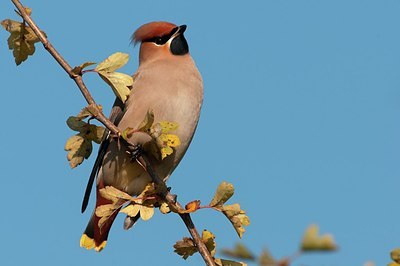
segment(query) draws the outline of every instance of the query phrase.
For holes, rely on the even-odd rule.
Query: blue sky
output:
[[[239,202],[252,219],[242,241],[257,254],[266,246],[278,258],[295,252],[305,228],[312,223],[318,223],[322,231],[332,233],[340,247],[340,251],[330,254],[315,254],[302,257],[293,265],[361,265],[370,260],[379,265],[388,264],[390,250],[400,245],[398,190],[400,186],[400,74],[399,1],[342,0],[332,1],[298,1],[294,0],[233,2],[211,1],[190,2],[186,1],[115,1],[22,1],[33,10],[33,17],[56,47],[73,66],[86,61],[101,61],[116,51],[130,53],[131,61],[121,70],[130,74],[136,70],[138,48],[130,45],[130,36],[137,27],[150,21],[163,20],[189,25],[186,34],[192,54],[204,79],[205,98],[199,127],[190,149],[168,183],[183,203],[197,198],[208,204],[219,182],[228,181],[235,185],[236,193],[230,202]],[[65,124],[67,117],[78,112],[86,104],[74,84],[39,44],[34,57],[16,68],[6,42],[8,34],[1,30],[0,69],[1,74],[0,109],[3,124],[0,136],[3,141],[0,152],[3,207],[0,222],[0,265],[108,265],[112,264],[153,265],[202,265],[202,259],[196,255],[184,261],[172,252],[174,242],[189,234],[176,215],[157,215],[148,222],[141,221],[129,232],[122,230],[122,215],[115,223],[105,250],[99,254],[79,248],[79,239],[91,212],[80,214],[80,205],[85,187],[95,156],[76,169],[70,171],[63,148],[66,140],[72,133]],[[218,247],[232,247],[238,239],[234,230],[223,216],[208,209],[192,215],[199,230],[205,228],[216,234]],[[114,100],[111,90],[95,75],[86,75],[85,81],[98,102],[108,111]],[[0,19],[15,18],[11,1],[0,1]]]

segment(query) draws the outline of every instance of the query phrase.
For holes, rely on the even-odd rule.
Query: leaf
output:
[[[39,42],[39,39],[30,27],[20,22],[8,19],[1,21],[1,24],[4,29],[11,33],[8,39],[8,45],[10,50],[13,50],[13,55],[15,59],[17,66],[27,59],[29,55],[33,55],[35,51],[34,43]],[[44,36],[47,35],[43,32]]]
[[[209,205],[213,207],[219,207],[221,206],[227,201],[231,198],[234,193],[234,188],[232,184],[226,182],[222,182],[218,187],[213,199],[211,201]]]
[[[88,159],[92,151],[92,141],[100,144],[103,139],[105,132],[105,128],[100,126],[92,125],[81,120],[86,117],[86,114],[91,109],[84,109],[77,115],[79,117],[71,116],[66,120],[68,127],[75,131],[77,131],[80,133],[68,139],[65,148],[66,151],[69,151],[67,158],[70,162],[71,168],[74,168],[82,163],[84,159]]]
[[[161,150],[161,158],[162,160],[166,158],[167,156],[172,154],[174,150],[171,147],[167,146],[166,147],[162,147]]]
[[[92,151],[92,143],[83,137],[79,134],[77,134],[68,139],[66,144],[65,146],[65,150],[68,151],[67,158],[70,163],[70,168],[74,168],[82,163],[84,159],[87,159],[90,155]]]
[[[111,200],[112,202],[116,202],[119,200],[132,201],[135,199],[128,194],[112,186],[107,186],[99,190],[100,195],[106,199]]]
[[[202,241],[205,245],[210,253],[212,257],[214,257],[216,252],[216,248],[215,237],[210,231],[204,230],[203,229],[202,236]]]
[[[173,122],[166,121],[162,121],[157,124],[159,124],[161,128],[161,132],[164,133],[168,133],[177,129],[178,128],[178,124]]]
[[[173,247],[174,247],[174,252],[181,256],[182,256],[182,258],[186,260],[189,256],[191,256],[198,251],[192,239],[187,237],[185,237],[181,240],[177,241]]]
[[[185,205],[185,210],[183,211],[178,212],[180,213],[191,213],[197,211],[199,209],[200,205],[201,202],[199,200],[195,200],[193,201],[192,201]]]
[[[154,122],[154,114],[152,110],[148,110],[143,121],[140,124],[138,130],[143,132],[147,132],[150,129]]]
[[[87,67],[93,65],[97,63],[93,62],[89,61],[90,62],[85,62],[78,66],[75,66],[72,70],[73,73],[77,75],[82,75],[82,70]]]
[[[220,209],[230,221],[235,229],[239,237],[242,238],[243,234],[245,231],[244,226],[248,226],[250,223],[250,221],[245,211],[240,209],[240,205],[238,204],[232,204],[234,205],[230,205],[222,206]]]
[[[85,138],[98,144],[99,144],[102,142],[105,132],[105,128],[100,126],[92,125],[88,124],[88,126],[86,127],[84,132],[80,132],[83,134],[85,134]]]
[[[390,254],[392,260],[397,263],[400,264],[400,248],[398,248],[393,250],[392,250]]]
[[[142,219],[142,220],[146,221],[153,217],[154,213],[154,207],[150,207],[143,205],[141,205],[140,212],[140,216]]]
[[[180,140],[178,136],[173,134],[161,134],[158,139],[162,144],[164,146],[172,147],[176,147],[180,145],[181,144]]]
[[[166,214],[170,213],[171,211],[169,206],[168,203],[164,202],[160,205],[159,209],[161,213]]]
[[[255,257],[248,248],[244,245],[240,243],[237,243],[234,248],[235,249],[222,249],[222,253],[228,256],[236,258],[243,259],[255,260]]]
[[[128,61],[129,59],[129,55],[124,53],[118,52],[113,54],[106,59],[102,62],[98,64],[98,65],[95,69],[96,71],[109,72],[113,72],[118,69],[125,65]]]
[[[83,121],[82,122],[80,118],[74,116],[70,116],[67,120],[66,122],[69,128],[75,131],[81,131],[85,126],[86,128],[87,123]]]
[[[175,151],[171,148],[173,147],[176,147],[180,145],[181,144],[180,140],[178,136],[173,134],[161,134],[157,139],[157,143],[160,148],[161,155],[161,159],[163,159],[169,155],[170,155]]]
[[[33,55],[35,51],[35,47],[33,43],[26,40],[22,38],[15,38],[15,35],[11,34],[10,39],[12,36],[13,40],[13,45],[12,47],[13,51],[13,55],[15,59],[16,65],[20,65],[22,62],[27,60],[28,56]]]
[[[95,104],[90,104],[81,110],[80,113],[75,117],[77,118],[81,120],[82,120],[90,116],[96,117],[99,113],[99,111],[102,111],[102,107],[101,105],[97,105],[97,108]]]
[[[124,213],[131,217],[134,217],[139,213],[140,209],[141,206],[137,204],[130,204],[124,208],[119,211],[123,213]]]
[[[264,249],[261,254],[259,258],[259,265],[262,266],[268,266],[279,265],[278,263],[273,257],[267,249]]]
[[[303,238],[301,246],[301,250],[305,252],[312,251],[333,251],[337,249],[337,247],[335,243],[332,235],[328,234],[323,235],[319,236],[318,233],[319,229],[317,225],[314,224],[309,226],[306,230],[304,235]]]
[[[216,265],[221,266],[247,266],[247,264],[242,262],[239,262],[228,260],[216,258],[215,260],[214,258],[214,260],[216,264]]]
[[[116,205],[114,204],[106,204],[104,205],[98,205],[100,206],[96,207],[95,212],[96,216],[100,217],[107,217],[111,216],[111,215],[116,209]]]
[[[130,93],[130,91],[129,87],[132,86],[133,82],[133,78],[130,76],[126,74],[116,72],[112,72],[98,71],[99,76],[111,87],[115,95],[116,95],[124,104],[127,99]]]

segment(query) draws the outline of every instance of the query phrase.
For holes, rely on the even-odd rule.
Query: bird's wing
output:
[[[81,209],[82,213],[86,210],[88,204],[91,191],[94,181],[99,171],[111,140],[110,136],[108,134],[108,129],[105,133],[106,138],[102,142],[99,148],[98,154],[96,159],[88,181],[83,200]],[[122,101],[117,97],[112,108],[109,120],[116,125],[118,125],[120,121],[123,116],[124,110],[124,105]]]

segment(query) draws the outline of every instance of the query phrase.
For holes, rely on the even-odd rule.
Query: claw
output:
[[[142,145],[138,144],[136,145],[130,145],[128,148],[128,153],[130,156],[130,161],[132,162],[136,162],[137,159],[142,153],[143,152]]]

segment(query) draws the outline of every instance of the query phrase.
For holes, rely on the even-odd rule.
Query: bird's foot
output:
[[[130,156],[130,160],[131,162],[135,162],[139,156],[143,153],[143,150],[142,145],[138,144],[134,145],[130,145],[128,148],[128,153]]]

